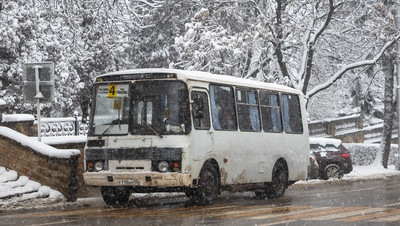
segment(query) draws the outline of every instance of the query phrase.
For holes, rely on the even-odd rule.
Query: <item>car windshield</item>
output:
[[[96,87],[96,93],[94,115],[93,120],[91,124],[91,130],[93,135],[128,134],[129,116],[129,84],[101,84]]]
[[[190,128],[190,121],[188,95],[188,91],[185,84],[179,81],[141,81],[133,84],[132,91],[132,109],[131,134],[149,134],[161,136],[167,134],[185,134],[189,132]]]

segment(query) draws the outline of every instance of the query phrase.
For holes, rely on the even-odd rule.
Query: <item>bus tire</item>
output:
[[[126,206],[129,200],[130,194],[129,190],[127,188],[123,187],[101,187],[101,192],[103,199],[107,205],[116,206]]]
[[[261,200],[265,200],[263,199],[267,198],[266,191],[256,191],[255,193],[256,199]]]
[[[218,173],[216,168],[211,164],[208,164],[204,165],[200,173],[198,187],[195,193],[193,197],[192,195],[192,200],[195,204],[202,205],[211,205],[217,198],[219,194],[220,187],[220,183]]]
[[[288,184],[288,175],[286,167],[284,166],[282,162],[277,162],[274,167],[273,169],[272,178],[272,182],[267,184],[266,191],[266,195],[268,199],[276,199],[282,197],[284,194]]]

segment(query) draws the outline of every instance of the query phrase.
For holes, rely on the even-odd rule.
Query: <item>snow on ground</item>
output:
[[[353,166],[353,171],[348,174],[345,174],[343,178],[344,180],[359,179],[367,179],[384,178],[392,176],[400,176],[400,171],[396,170],[394,165],[390,165],[389,167],[388,165],[388,169],[386,169],[381,166]]]
[[[66,202],[62,194],[46,186],[42,186],[38,183],[30,180],[26,177],[20,176],[18,180],[14,181],[16,177],[16,171],[7,170],[3,167],[0,167],[0,212],[25,209],[40,209],[47,208],[51,206],[86,206],[96,202],[102,202],[101,197],[84,198],[80,198],[75,202]],[[359,166],[355,165],[352,172],[346,175],[341,179],[335,179],[326,181],[318,179],[305,181],[298,181],[293,186],[313,185],[335,183],[349,181],[366,180],[370,180],[395,176],[400,176],[400,172],[395,169],[394,165],[390,165],[387,170],[380,166]],[[155,193],[153,194],[133,194],[133,197],[140,199],[159,198],[164,197],[169,198],[173,197],[184,196],[183,194],[173,193]],[[21,193],[16,195],[17,192]]]
[[[373,166],[375,165],[363,166],[353,165],[353,171],[348,174],[346,174],[340,179],[332,179],[327,181],[325,180],[320,179],[316,179],[304,181],[299,181],[294,184],[296,185],[313,184],[317,184],[330,183],[340,181],[350,181],[365,180],[382,179],[394,176],[399,176],[400,178],[400,171],[396,170],[394,165],[389,165],[387,170],[381,166]]]

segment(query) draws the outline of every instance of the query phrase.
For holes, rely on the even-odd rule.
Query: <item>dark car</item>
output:
[[[310,138],[310,154],[314,157],[317,162],[319,166],[319,172],[317,178],[327,179],[336,178],[341,178],[345,174],[350,173],[353,169],[351,156],[347,149],[343,146],[341,140],[329,138]]]

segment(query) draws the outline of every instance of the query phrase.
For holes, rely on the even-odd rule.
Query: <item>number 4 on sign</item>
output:
[[[116,97],[117,93],[117,85],[109,85],[108,89],[108,93],[107,97]]]

